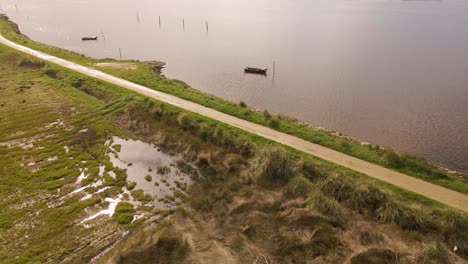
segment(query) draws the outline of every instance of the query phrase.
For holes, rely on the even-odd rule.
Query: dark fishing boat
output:
[[[97,35],[96,37],[84,37],[83,36],[82,41],[86,41],[97,40],[98,39]]]
[[[246,67],[244,70],[245,73],[249,73],[256,74],[266,75],[268,69],[262,69],[258,68]]]

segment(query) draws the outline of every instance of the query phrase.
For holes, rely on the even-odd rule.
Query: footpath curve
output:
[[[452,207],[468,212],[468,196],[464,194],[418,179],[410,176],[336,151],[272,129],[267,127],[250,122],[218,111],[177,97],[142,86],[97,70],[80,65],[57,57],[46,54],[12,42],[0,35],[0,43],[20,51],[44,60],[92,77],[117,85],[155,99],[213,119],[285,145],[320,158],[386,182],[401,188],[421,195]]]

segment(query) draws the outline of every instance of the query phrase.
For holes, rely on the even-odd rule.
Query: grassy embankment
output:
[[[242,102],[238,104],[198,91],[179,81],[173,80],[154,74],[150,65],[134,61],[137,66],[137,70],[124,70],[96,67],[95,64],[107,60],[97,60],[58,48],[39,43],[24,37],[13,30],[12,24],[4,16],[0,21],[0,32],[7,38],[22,45],[87,66],[96,68],[103,71],[139,84],[198,103],[217,110],[252,122],[270,127],[274,129],[347,154],[373,163],[378,164],[462,193],[468,194],[468,174],[452,174],[432,164],[421,158],[399,153],[389,149],[384,149],[374,145],[363,145],[359,142],[343,137],[338,136],[333,133],[313,128],[292,118],[279,115],[272,115],[268,111],[260,112],[248,107]]]
[[[467,255],[466,217],[428,200],[423,199],[333,164],[287,148],[212,120],[145,97],[119,87],[101,82],[54,65],[49,65],[0,45],[1,74],[1,119],[0,142],[9,142],[12,146],[0,145],[1,163],[0,169],[1,209],[0,234],[2,238],[0,260],[7,263],[50,262],[85,262],[116,240],[121,231],[133,228],[119,223],[127,223],[134,211],[128,204],[121,204],[115,219],[102,218],[102,224],[87,229],[77,223],[86,215],[83,208],[94,209],[105,206],[104,198],[120,193],[125,185],[125,173],[109,165],[104,144],[112,135],[150,137],[157,131],[164,133],[164,146],[169,148],[179,142],[190,142],[190,151],[234,152],[252,167],[244,174],[233,166],[221,174],[211,163],[212,155],[203,158],[197,157],[198,165],[207,177],[199,179],[189,191],[185,199],[186,209],[156,212],[163,215],[174,214],[175,219],[190,219],[200,215],[215,219],[221,234],[243,232],[230,245],[230,250],[242,252],[243,245],[262,245],[262,241],[269,241],[267,233],[282,234],[272,240],[271,252],[264,252],[268,257],[288,262],[305,260],[311,257],[335,258],[338,250],[346,248],[338,257],[343,260],[356,253],[343,242],[339,234],[351,228],[350,214],[367,222],[388,223],[392,231],[421,245],[436,240],[442,241],[450,248],[458,244],[460,254]],[[82,185],[98,179],[98,166],[105,163],[107,172],[113,170],[118,176],[116,182],[105,175],[103,185],[112,187],[89,200],[79,201],[78,197],[61,198],[71,190],[83,164],[90,170],[90,176]],[[168,254],[158,258],[179,259],[194,251],[175,231],[169,228],[157,242],[156,247],[168,247]],[[352,257],[355,263],[367,258],[396,258],[398,252],[388,253],[377,244],[370,250]],[[436,244],[422,253],[421,258],[447,258],[446,247]],[[284,216],[285,205],[310,212],[303,217]],[[314,238],[304,241],[298,234],[306,229]],[[258,219],[251,227],[236,221],[240,219]],[[249,200],[248,204],[235,206],[234,202],[238,197]],[[268,193],[276,193],[283,198],[264,199]],[[363,235],[368,244],[379,234]],[[271,217],[247,215],[259,211]],[[138,210],[152,210],[147,206]],[[314,216],[314,212],[320,213],[320,217]]]
[[[109,134],[122,135],[120,131],[112,126],[105,118],[106,114],[122,107],[123,99],[109,105],[76,89],[71,89],[65,80],[60,80],[61,73],[40,61],[29,58],[1,45],[0,50],[0,148],[0,263],[35,263],[47,259],[56,263],[64,261],[72,255],[84,261],[99,253],[103,248],[113,243],[125,229],[110,221],[99,228],[93,227],[86,229],[76,223],[85,216],[84,209],[97,208],[106,205],[103,198],[119,191],[125,182],[123,173],[110,165],[105,171],[114,171],[118,176],[117,181],[106,181],[98,187],[109,186],[110,188],[101,194],[81,202],[78,196],[64,196],[73,189],[82,168],[88,168],[90,176],[82,184],[94,181],[98,176],[98,166],[109,162],[105,150],[104,144]],[[91,241],[97,243],[87,247],[82,246]],[[89,188],[84,192],[92,194],[94,188]]]

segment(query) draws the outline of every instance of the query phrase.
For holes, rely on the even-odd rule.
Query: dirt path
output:
[[[468,212],[468,196],[458,192],[382,167],[327,148],[281,132],[235,117],[220,112],[186,100],[151,89],[93,69],[40,52],[17,44],[6,39],[0,35],[0,42],[8,46],[31,55],[95,78],[132,90],[139,93],[153,98],[208,117],[263,137],[291,147],[367,175],[407,190],[416,193],[458,209]]]

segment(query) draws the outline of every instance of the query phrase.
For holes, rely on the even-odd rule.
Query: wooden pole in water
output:
[[[183,18],[183,28],[185,32],[185,22]]]
[[[206,30],[208,33],[209,29],[209,28],[207,20],[206,21]]]
[[[159,27],[161,27],[161,16],[159,16]]]
[[[18,13],[18,6],[15,4],[16,13]]]
[[[103,40],[107,40],[105,38],[105,36],[102,30],[101,29],[101,34],[103,38]]]
[[[122,60],[122,53],[120,48],[119,47],[120,60]]]
[[[275,76],[275,61],[273,61],[273,79]]]
[[[140,23],[139,12],[137,12],[137,22]]]

